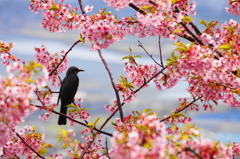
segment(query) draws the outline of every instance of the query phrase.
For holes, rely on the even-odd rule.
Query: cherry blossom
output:
[[[44,46],[39,47],[41,48],[35,48],[36,53],[35,56],[35,60],[45,66],[49,73],[60,63],[61,60],[62,62],[59,66],[56,71],[59,73],[62,73],[67,69],[68,65],[68,58],[64,58],[64,61],[63,58],[65,55],[65,51],[63,50],[59,53],[52,54],[48,52],[46,47]],[[58,74],[55,71],[50,77],[49,75],[49,80],[50,80],[52,85],[58,87],[60,86],[60,83]],[[49,96],[53,96],[50,94],[48,94],[48,98],[52,98]],[[49,103],[50,101],[46,102]]]
[[[91,12],[93,8],[93,6],[91,6],[87,5],[85,8],[86,13]]]
[[[29,65],[18,64],[20,63],[14,62],[11,66],[10,63],[7,67],[8,77],[0,77],[1,96],[0,100],[1,106],[1,126],[0,128],[3,135],[2,136],[0,144],[3,145],[8,139],[10,137],[15,126],[23,122],[23,118],[27,116],[31,113],[37,109],[30,105],[30,101],[33,97],[33,93],[35,89],[41,87],[45,84],[45,80],[48,78],[46,70],[43,66],[37,63],[31,61]],[[43,73],[39,73],[40,70]]]
[[[226,6],[226,10],[227,12],[237,16],[238,15],[240,15],[240,2],[238,1],[233,0],[229,0],[228,4],[232,7],[228,8]]]

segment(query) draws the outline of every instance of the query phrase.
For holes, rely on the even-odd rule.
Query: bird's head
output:
[[[67,75],[76,74],[81,71],[85,71],[80,69],[75,66],[72,66],[68,68],[70,69],[67,70]]]

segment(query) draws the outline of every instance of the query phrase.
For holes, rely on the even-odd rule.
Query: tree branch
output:
[[[105,142],[106,148],[106,153],[109,159],[111,159],[110,155],[109,154],[108,146],[107,141],[107,137]]]
[[[192,22],[188,23],[192,26],[197,35],[202,35],[201,31],[200,31],[196,25]]]
[[[105,60],[102,55],[101,50],[98,49],[98,52],[101,59],[105,67],[105,68],[107,71],[111,81],[112,86],[114,90],[117,102],[117,104],[119,111],[121,121],[124,122],[124,118],[123,111],[122,112],[120,97],[119,92],[116,87],[114,81],[112,74]]]
[[[160,61],[162,68],[164,66],[163,63],[162,51],[161,44],[161,36],[159,35],[158,43],[159,45],[158,44],[159,48],[160,60]]]
[[[50,77],[58,68],[62,63],[68,54],[75,46],[76,45],[80,42],[82,41],[79,40],[75,42],[65,54],[61,60],[58,64],[49,74]]]
[[[191,42],[195,42],[196,41],[193,37],[189,36],[186,34],[182,34],[176,33],[176,35],[185,39]]]
[[[148,14],[146,12],[135,5],[133,3],[129,3],[129,7],[133,8],[133,9],[142,14],[144,15]]]
[[[34,106],[38,108],[46,110],[50,112],[54,112],[52,113],[63,116],[71,120],[72,121],[73,121],[83,126],[88,127],[90,127],[88,125],[72,118],[62,113],[60,113],[54,110],[49,111],[48,108],[42,106],[34,105],[33,104],[30,106]],[[107,132],[103,131],[102,130],[95,127],[92,129],[98,132],[106,135],[112,137],[112,134]]]
[[[81,155],[80,158],[81,159],[83,159],[84,156],[89,148],[90,148],[94,141],[96,137],[94,138],[93,139],[84,150]]]
[[[202,98],[203,97],[199,97],[197,98],[196,98],[191,102],[187,105],[181,109],[176,109],[178,110],[174,111],[174,114],[180,113],[181,112],[189,107],[194,103]],[[160,120],[160,122],[163,122],[169,119],[170,117],[171,119],[171,115],[165,118]]]
[[[12,130],[23,143],[29,148],[39,157],[43,159],[46,159],[41,155],[27,143],[18,133],[13,130]]]
[[[81,10],[83,15],[87,13],[85,12],[82,4],[82,0],[78,0],[79,4]]]
[[[153,56],[148,53],[148,52],[139,40],[138,39],[139,45],[138,46],[142,48],[145,52],[155,63],[161,67],[162,67],[164,66],[160,64],[152,57]]]
[[[138,92],[147,84],[160,74],[168,67],[165,67],[163,68],[148,80],[137,89],[134,91],[134,94]],[[118,107],[105,121],[101,126],[99,129],[101,129],[109,122],[107,121],[111,121],[110,120],[116,113],[119,109]],[[125,102],[124,101],[121,105],[121,108],[124,104],[125,106]],[[132,96],[131,94],[127,99],[131,98]]]
[[[188,33],[201,45],[205,45],[204,44],[196,35],[192,33],[190,29],[186,26],[187,25],[182,22],[178,23],[181,24]]]

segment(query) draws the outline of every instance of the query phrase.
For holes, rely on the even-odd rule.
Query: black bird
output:
[[[77,73],[84,70],[79,69],[75,66],[71,66],[67,71],[66,76],[63,80],[60,90],[58,99],[57,104],[58,106],[59,100],[60,98],[61,102],[61,107],[60,112],[66,115],[67,113],[67,105],[71,104],[73,102],[75,94],[76,94],[78,87],[79,83],[79,79],[77,75]],[[66,125],[67,122],[66,117],[59,115],[58,124],[61,125]]]

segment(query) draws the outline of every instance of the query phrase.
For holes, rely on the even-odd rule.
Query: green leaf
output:
[[[129,56],[126,56],[122,58],[122,60],[129,59]]]
[[[143,57],[139,55],[135,55],[134,58],[141,58]]]
[[[142,9],[140,10],[147,9],[151,9],[153,7],[151,6],[144,6],[140,8]]]
[[[175,30],[174,30],[173,34],[180,33],[183,31],[177,29]]]
[[[193,21],[194,20],[190,17],[188,16],[186,16],[182,18],[182,22],[188,23]]]
[[[219,46],[219,49],[227,50],[231,49],[231,45],[224,44],[224,45]]]
[[[94,126],[94,124],[93,123],[89,123],[86,125],[90,128],[93,128]]]
[[[100,119],[101,118],[97,118],[94,122],[93,124],[94,126],[95,127],[97,123]]]
[[[203,24],[204,26],[208,26],[207,25],[206,21],[202,20],[197,20],[201,23],[199,24]]]
[[[63,135],[64,138],[68,133],[65,129],[61,129],[61,131]]]
[[[189,47],[190,48],[192,48],[194,46],[195,42],[192,42]]]
[[[209,27],[217,25],[218,24],[214,21],[210,21],[208,25]]]
[[[79,108],[73,104],[70,104],[66,106],[66,107],[77,109]]]
[[[146,113],[152,111],[152,109],[146,109],[142,111],[142,113]]]
[[[80,110],[91,110],[88,108],[83,108]]]

